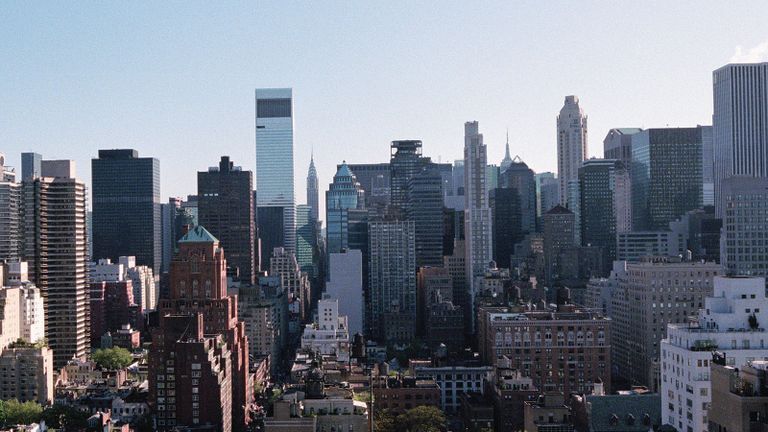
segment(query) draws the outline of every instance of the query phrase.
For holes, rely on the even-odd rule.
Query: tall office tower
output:
[[[581,166],[583,161],[588,158],[588,143],[587,118],[580,106],[578,96],[565,96],[564,105],[557,118],[557,144],[559,188],[562,206],[570,208],[570,203],[568,199],[568,182],[578,180],[578,170]]]
[[[465,122],[464,171],[465,218],[464,226],[466,251],[465,255],[467,268],[466,273],[470,310],[474,310],[475,279],[483,275],[492,257],[492,230],[491,213],[488,203],[488,187],[486,179],[487,157],[487,149],[483,142],[483,136],[479,132],[479,122]],[[469,328],[474,332],[475,317],[471,316]]]
[[[511,255],[514,253],[514,245],[521,240],[524,236],[521,225],[520,196],[516,189],[508,188],[497,188],[491,190],[489,196],[489,205],[492,215],[492,223],[494,227],[492,239],[493,260],[502,268],[509,268]]]
[[[201,226],[197,226],[179,240],[179,250],[170,266],[170,296],[161,300],[158,308],[160,325],[152,331],[152,343],[149,354],[149,404],[155,415],[157,430],[170,430],[179,426],[192,427],[209,424],[222,431],[243,430],[248,424],[252,393],[249,375],[248,341],[244,323],[238,319],[237,298],[227,295],[225,252],[217,239]]]
[[[21,202],[21,184],[16,181],[16,174],[14,169],[5,165],[5,156],[0,152],[0,262],[9,262],[19,260],[21,252],[21,212],[20,208]]]
[[[99,150],[99,157],[92,160],[93,233],[93,249],[92,254],[96,259],[107,258],[116,261],[119,256],[136,256],[139,265],[147,265],[159,272],[162,256],[162,224],[160,208],[160,170],[159,161],[155,158],[140,158],[136,150],[123,149],[121,150]]]
[[[519,196],[521,219],[521,232],[525,234],[536,231],[536,217],[537,213],[536,194],[536,182],[534,172],[517,155],[509,164],[506,170],[500,173],[498,185],[499,188],[509,188],[515,190]]]
[[[367,306],[369,310],[370,338],[388,342],[407,342],[412,340],[415,334],[416,310],[416,271],[415,248],[415,227],[413,221],[388,220],[369,221],[369,251],[370,255],[369,274],[369,302]]]
[[[768,152],[765,144],[768,140],[768,99],[765,94],[768,77],[768,62],[748,64],[729,64],[713,71],[713,100],[714,104],[713,119],[714,172],[716,216],[723,219],[725,209],[720,190],[723,180],[732,175],[756,177],[768,177]]]
[[[269,373],[274,374],[278,373],[284,366],[285,347],[288,340],[288,296],[280,287],[279,278],[272,276],[259,276],[257,286],[241,286],[238,290],[238,309],[239,319],[246,323],[246,330],[248,337],[248,344],[252,367],[255,368],[267,358],[270,366]]]
[[[228,254],[229,275],[242,282],[252,284],[258,269],[255,254],[255,228],[253,194],[253,177],[251,171],[243,171],[240,166],[235,166],[228,156],[222,156],[218,166],[209,168],[207,172],[198,172],[197,178],[198,200],[198,214],[199,224],[206,227],[219,241]]]
[[[489,191],[498,187],[499,185],[499,175],[500,177],[499,167],[491,164],[486,166],[486,186]]]
[[[74,161],[58,160],[44,160],[41,164],[40,176],[23,182],[22,215],[22,241],[23,259],[29,263],[29,279],[40,289],[44,299],[46,314],[46,338],[54,353],[54,367],[61,367],[74,357],[82,357],[87,354],[89,346],[88,315],[88,257],[86,231],[86,188],[84,183],[75,177]]]
[[[306,203],[311,209],[311,218],[316,221],[319,220],[319,185],[316,168],[315,167],[313,155],[312,155],[308,170],[306,191],[307,195],[306,199]]]
[[[348,317],[349,335],[363,334],[364,311],[363,272],[363,257],[361,251],[352,249],[337,253],[330,254],[329,265],[329,280],[326,285],[326,293],[332,298],[344,299],[339,306],[339,313]]]
[[[581,193],[579,179],[568,181],[567,190],[568,195],[567,202],[569,203],[567,208],[574,214],[574,233],[576,245],[581,245]]]
[[[546,212],[560,203],[559,192],[559,182],[555,174],[550,172],[545,172],[543,173],[535,174],[537,201],[537,217],[541,218]]]
[[[315,267],[314,255],[317,249],[317,234],[316,230],[317,226],[316,220],[312,215],[312,207],[304,204],[296,205],[296,231],[297,235],[296,258],[301,271],[306,273],[311,278],[317,276],[317,270]]]
[[[581,244],[585,246],[596,246],[602,249],[605,264],[609,265],[616,257],[617,233],[631,231],[631,194],[629,174],[623,162],[613,159],[587,159],[579,171],[580,194],[581,204]]]
[[[643,131],[639,128],[612,128],[608,133],[604,139],[603,143],[604,149],[604,159],[613,159],[621,161],[628,167],[630,166],[632,158],[632,135]]]
[[[293,140],[293,112],[292,89],[288,88],[279,89],[255,89],[256,103],[256,187],[258,191],[256,204],[258,208],[282,208],[282,226],[266,226],[266,221],[262,221],[259,213],[260,233],[263,235],[281,228],[283,232],[279,243],[269,245],[269,249],[261,248],[269,253],[276,247],[282,246],[291,251],[295,250],[295,220]]]
[[[444,231],[442,178],[435,164],[428,164],[408,180],[405,208],[406,218],[414,222],[416,239],[416,263],[418,267],[427,266],[441,266],[443,258],[443,235]]]
[[[355,175],[344,162],[338,169],[326,194],[326,254],[337,253],[349,247],[349,210],[365,208],[365,193],[358,182]]]
[[[669,223],[684,215],[688,211],[702,207],[702,142],[711,126],[698,126],[691,128],[670,128],[648,129],[632,135],[632,164],[631,168],[633,225],[633,230],[647,230],[666,229]]]
[[[576,245],[575,238],[575,218],[574,213],[562,206],[558,205],[546,213],[543,217],[543,232],[545,271],[545,279],[546,283],[550,284],[558,278],[562,268],[561,256],[562,250],[572,247]]]
[[[408,198],[408,183],[411,178],[421,171],[424,164],[430,160],[422,157],[422,142],[418,140],[391,141],[390,181],[391,205],[404,211],[406,207]]]
[[[611,299],[614,325],[614,368],[616,373],[626,384],[647,386],[657,392],[660,385],[659,361],[661,352],[658,345],[666,334],[667,324],[684,323],[700,309],[704,307],[704,299],[713,293],[713,278],[721,273],[721,266],[713,262],[685,262],[676,257],[664,258],[654,257],[635,263],[627,263],[625,276],[619,278],[619,288]]]
[[[389,163],[379,163],[375,164],[347,164],[348,168],[354,175],[365,193],[365,208],[384,207],[389,204],[391,199],[390,192],[391,173]],[[343,164],[338,164],[336,168],[339,170]]]
[[[32,152],[25,152],[21,154],[22,164],[22,181],[31,180],[40,176],[42,160],[42,156],[40,154]]]
[[[765,338],[763,313],[768,307],[764,278],[724,277],[714,277],[714,293],[708,296],[695,321],[668,325],[667,336],[661,343],[661,415],[665,422],[681,431],[727,431],[712,420],[721,421],[724,409],[740,397],[731,393],[724,403],[718,406],[713,394],[729,391],[729,383],[716,388],[717,366],[729,366],[731,371],[741,371],[745,376],[748,372],[750,363],[757,360],[753,365],[760,364],[768,355]],[[759,418],[759,424],[753,423],[755,427],[745,426],[726,430],[758,430],[764,427],[765,398],[760,398],[748,409],[752,412],[744,416],[738,411],[727,412],[727,417],[735,421]],[[743,396],[750,396],[763,389],[733,380],[731,384],[742,384],[738,392]],[[711,415],[714,411],[721,415]]]
[[[766,224],[766,212],[768,212],[768,177],[733,176],[723,180],[721,187],[722,199],[725,205],[723,216],[723,228],[721,232],[721,261],[728,274],[750,276],[768,276],[768,256],[766,252],[768,248],[768,242],[765,238]]]

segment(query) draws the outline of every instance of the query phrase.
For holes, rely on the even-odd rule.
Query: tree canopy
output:
[[[101,367],[108,370],[117,370],[125,368],[133,362],[133,357],[129,351],[120,347],[113,347],[115,348],[100,349],[95,351],[92,356],[92,359]]]
[[[23,403],[15,399],[4,401],[0,400],[0,425],[5,425],[28,424],[35,423],[40,421],[43,410],[42,406],[36,402],[28,401]]]
[[[418,406],[396,416],[385,411],[377,413],[375,419],[375,430],[378,432],[440,432],[445,431],[446,418],[443,412],[438,408],[431,406]]]

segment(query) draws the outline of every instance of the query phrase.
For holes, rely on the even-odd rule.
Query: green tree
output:
[[[395,420],[396,430],[404,432],[440,432],[445,431],[446,418],[443,412],[438,408],[431,406],[419,406],[405,412],[397,416]]]
[[[395,421],[395,416],[387,410],[379,410],[374,412],[374,432],[398,432],[396,428]]]
[[[129,351],[120,347],[115,347],[113,348],[95,350],[91,358],[101,367],[108,370],[117,370],[122,369],[130,365],[133,361],[133,357]]]
[[[41,405],[32,401],[23,402],[13,399],[14,400],[0,401],[0,424],[10,425],[35,423],[40,421],[43,410]]]
[[[87,429],[87,420],[89,415],[70,406],[62,405],[54,405],[45,409],[42,414],[42,418],[49,428],[57,429],[61,429],[65,431],[78,431]]]

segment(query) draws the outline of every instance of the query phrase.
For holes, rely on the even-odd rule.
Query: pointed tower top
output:
[[[511,165],[512,161],[511,156],[510,158],[509,139],[509,132],[507,127],[506,137],[505,154],[505,155],[500,165],[502,171],[509,167]]]

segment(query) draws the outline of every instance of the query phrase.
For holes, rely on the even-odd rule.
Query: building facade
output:
[[[197,172],[198,206],[198,224],[205,226],[221,243],[227,252],[228,273],[233,279],[246,283],[254,283],[258,265],[255,252],[256,240],[253,194],[253,177],[251,171],[243,171],[240,166],[235,166],[228,156],[222,156],[218,166],[209,168],[207,172]]]
[[[711,371],[714,350],[722,350],[722,357],[719,363],[740,368],[754,360],[763,360],[768,357],[768,350],[765,332],[761,326],[768,303],[765,292],[765,280],[760,278],[718,276],[714,280],[714,293],[707,297],[705,304],[698,312],[698,319],[692,323],[669,324],[666,338],[661,343],[661,377],[662,421],[680,430],[707,431],[709,423],[708,412],[711,406],[713,390],[724,391],[713,387]]]
[[[497,365],[510,361],[506,366],[520,371],[523,375],[532,379],[534,385],[541,391],[557,391],[565,394],[589,392],[597,379],[602,380],[608,389],[611,385],[611,339],[612,321],[594,311],[579,309],[572,305],[561,305],[557,309],[547,310],[518,309],[505,307],[481,307],[479,313],[479,325],[478,340],[481,356],[486,363]]]
[[[264,229],[271,230],[282,228],[281,243],[268,246],[272,247],[264,250],[271,252],[273,247],[281,246],[293,251],[295,247],[295,219],[294,178],[293,107],[292,88],[274,88],[272,89],[255,89],[256,107],[256,171],[257,207],[277,207],[282,209],[282,226],[260,227],[259,232],[264,234]],[[260,218],[259,223],[264,224]]]
[[[768,154],[765,150],[765,143],[768,138],[768,131],[765,126],[768,122],[768,100],[765,96],[765,84],[768,79],[768,62],[748,64],[729,64],[713,71],[713,129],[715,204],[717,217],[724,217],[724,203],[721,199],[722,195],[720,189],[724,180],[732,175],[768,178]]]
[[[560,204],[570,209],[570,204],[568,196],[568,182],[578,180],[578,170],[583,162],[588,156],[588,141],[587,118],[579,104],[578,96],[565,96],[565,102],[557,118],[557,146],[559,193],[561,199]]]
[[[684,215],[688,211],[700,208],[703,203],[703,186],[702,161],[703,143],[707,136],[712,134],[712,126],[698,126],[689,128],[667,128],[647,129],[632,135],[632,163],[631,167],[633,227],[636,230],[651,230],[666,229],[669,223]]]
[[[686,262],[676,258],[657,258],[626,264],[626,276],[619,281],[619,289],[612,298],[614,363],[616,375],[631,385],[643,385],[654,391],[658,391],[660,376],[659,371],[660,343],[666,334],[668,324],[685,323],[688,318],[704,306],[705,298],[713,294],[713,279],[722,273],[721,266],[713,262]]]
[[[493,254],[491,209],[488,204],[487,161],[487,149],[483,142],[483,136],[479,132],[479,122],[465,122],[464,171],[465,221],[464,220],[465,254],[467,285],[469,294],[467,298],[470,305],[474,305],[475,279],[482,276]],[[474,317],[469,318],[469,330],[474,332]]]
[[[349,210],[365,208],[365,192],[357,181],[355,175],[346,164],[342,164],[337,171],[326,193],[326,253],[338,253],[349,247]]]
[[[197,427],[208,424],[221,431],[243,430],[249,421],[252,398],[252,384],[249,369],[248,344],[244,323],[238,319],[236,298],[227,295],[226,276],[226,263],[223,249],[217,239],[201,226],[197,226],[179,240],[179,252],[171,265],[170,284],[170,296],[161,300],[158,308],[160,325],[152,331],[152,345],[149,352],[149,403],[155,417],[158,430],[171,430],[178,426]]]
[[[337,253],[330,254],[329,265],[329,273],[330,279],[326,284],[326,292],[331,298],[344,299],[339,305],[339,313],[347,317],[350,336],[363,333],[364,314],[363,269],[362,263],[363,259],[361,251],[352,249]]]
[[[307,175],[306,198],[306,205],[310,207],[311,211],[310,215],[312,219],[316,221],[319,220],[319,185],[316,168],[314,162],[314,158],[312,153]]]
[[[415,248],[415,230],[413,221],[387,220],[369,221],[369,249],[370,253],[369,274],[369,297],[367,305],[370,318],[370,337],[382,341],[409,341],[414,337],[416,328],[416,271]]]
[[[14,169],[5,165],[5,156],[0,152],[0,262],[9,262],[19,260],[21,251],[21,185],[16,178],[16,174]]]
[[[724,179],[720,189],[724,206],[720,258],[727,272],[734,275],[757,276],[768,276],[768,239],[764,236],[768,225],[766,218],[768,214],[768,177],[735,176]]]
[[[128,149],[99,150],[99,158],[92,159],[91,168],[92,172],[93,222],[93,249],[92,254],[96,259],[107,258],[116,261],[119,256],[136,256],[139,265],[147,265],[159,273],[162,259],[162,232],[160,185],[160,166],[158,158],[140,157],[136,150]]]
[[[79,358],[86,355],[89,345],[88,318],[88,258],[86,224],[86,184],[75,178],[74,161],[56,161],[42,160],[40,177],[23,182],[22,216],[23,220],[23,259],[28,262],[29,278],[40,290],[44,300],[46,315],[46,337],[54,356],[54,367],[60,367],[73,357]]]

